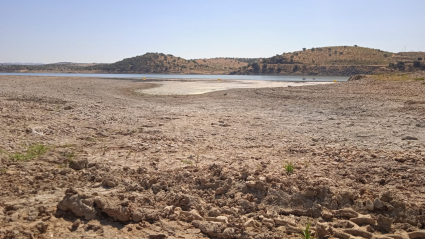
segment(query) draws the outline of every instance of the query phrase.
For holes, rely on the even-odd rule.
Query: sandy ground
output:
[[[136,91],[143,94],[160,95],[183,95],[202,94],[210,92],[227,90],[232,89],[255,88],[285,87],[302,86],[324,84],[328,84],[332,82],[289,82],[269,81],[239,80],[235,81],[225,80],[184,80],[186,81],[178,80],[174,80],[152,81],[150,82],[154,82],[159,85],[153,88]]]
[[[0,238],[299,238],[302,229],[309,221],[317,238],[425,238],[425,86],[418,81],[398,82],[375,81],[371,79],[323,85],[271,88],[234,89],[192,95],[152,95],[146,93],[156,89],[165,92],[157,83],[134,80],[86,78],[0,76],[0,158]],[[177,81],[162,87],[182,87]],[[284,167],[291,164],[294,169],[289,173]]]

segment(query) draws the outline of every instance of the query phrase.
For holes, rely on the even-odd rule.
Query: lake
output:
[[[345,76],[306,76],[284,75],[201,75],[159,74],[90,74],[68,73],[0,73],[0,75],[32,76],[55,76],[78,77],[87,77],[110,78],[141,78],[145,77],[148,79],[210,79],[208,80],[215,79],[240,80],[250,80],[273,81],[300,82],[311,81],[324,82],[343,81],[347,81],[349,77]]]

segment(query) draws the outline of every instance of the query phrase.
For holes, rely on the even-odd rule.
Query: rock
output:
[[[425,230],[420,230],[422,231],[417,231],[408,233],[409,238],[412,239],[421,239],[425,238]]]
[[[166,206],[163,211],[164,211],[165,214],[168,215],[172,212],[173,212],[173,206]]]
[[[190,214],[193,216],[194,220],[203,220],[205,219],[201,216],[200,215],[198,211],[194,209],[190,211]]]
[[[88,162],[88,160],[86,159],[80,159],[82,160],[72,161],[70,162],[69,167],[75,170],[80,170],[86,168],[87,168]]]
[[[222,228],[220,224],[220,223],[215,222],[211,222],[195,220],[192,223],[192,225],[198,228],[205,234],[206,234],[211,237],[220,237],[222,233]]]
[[[151,234],[153,235],[149,235],[149,239],[163,239],[167,238],[167,235],[163,234]]]
[[[244,223],[244,227],[255,227],[256,224],[254,219],[249,219]]]
[[[350,228],[348,229],[344,229],[343,232],[354,236],[357,236],[365,238],[372,238],[373,234],[369,232],[363,230],[359,228]]]
[[[390,232],[391,230],[393,220],[391,218],[381,215],[379,215],[377,221],[378,227],[386,232]]]
[[[49,225],[48,223],[44,222],[40,222],[36,224],[36,226],[37,230],[41,233],[45,233],[46,232]]]
[[[231,187],[229,183],[228,185],[226,182],[226,184],[216,190],[215,193],[217,195],[223,194],[227,192]]]
[[[94,202],[93,198],[89,198],[85,195],[81,194],[71,194],[75,192],[71,189],[66,190],[67,194],[58,205],[58,209],[65,211],[69,210],[73,212],[76,216],[84,217],[86,220],[90,220],[95,218],[97,213],[94,207],[93,208]]]
[[[249,187],[254,188],[256,184],[256,182],[254,181],[246,181],[246,186]]]
[[[225,216],[218,216],[216,217],[207,217],[206,220],[209,221],[213,221],[217,222],[226,223],[227,225],[228,221],[228,218]]]
[[[103,186],[111,187],[115,187],[119,185],[119,184],[118,180],[111,176],[107,176],[103,178],[102,183]]]
[[[81,223],[80,219],[77,219],[72,225],[72,227],[77,228],[79,227]]]
[[[317,222],[316,225],[316,234],[319,239],[320,239],[326,236],[330,235],[329,230],[329,225],[325,223],[323,223]]]
[[[332,219],[333,215],[333,213],[327,209],[325,208],[324,208],[321,213],[321,215],[324,219],[328,220]]]
[[[254,177],[250,175],[250,177],[249,175],[246,179],[246,181],[253,181],[256,179]]]
[[[367,77],[364,75],[359,74],[359,75],[352,76],[347,80],[349,81],[353,81],[362,80],[360,79]]]
[[[354,218],[352,218],[349,220],[359,225],[366,225],[364,224],[372,225],[372,226],[376,224],[376,221],[369,215],[363,215],[359,214],[358,217]]]
[[[241,207],[248,213],[253,212],[256,210],[256,204],[253,202],[249,202],[248,200],[244,199],[240,199],[238,202]]]
[[[336,214],[342,217],[353,218],[359,217],[358,216],[359,214],[352,209],[350,208],[346,208],[342,209],[335,211],[335,215]]]
[[[401,139],[403,140],[418,140],[418,138],[410,136],[406,136]]]
[[[132,221],[137,222],[141,222],[143,220],[144,216],[144,215],[141,211],[137,210],[133,212],[132,211],[131,219],[132,217]]]
[[[100,209],[111,217],[117,220],[124,222],[129,221],[131,217],[131,214],[129,209],[126,205],[122,205],[122,202],[119,200],[103,197],[98,196],[93,200]]]
[[[294,227],[298,226],[297,225],[294,221],[280,218],[275,218],[274,221],[277,226],[285,226],[290,225]]]
[[[236,232],[235,228],[227,228],[223,230],[222,235],[223,233],[223,238],[237,238],[236,236]]]
[[[265,226],[269,228],[273,228],[275,225],[274,221],[273,219],[265,218],[262,220],[262,222]]]
[[[20,217],[19,213],[17,212],[15,213],[13,213],[11,217],[11,220],[14,222],[18,221]]]
[[[374,203],[374,207],[377,209],[381,209],[385,206],[384,205],[380,199],[379,198],[375,198]]]
[[[208,216],[212,217],[216,217],[220,215],[221,212],[220,211],[218,208],[211,208],[208,212]]]
[[[366,205],[365,206],[367,210],[372,211],[374,210],[374,204],[371,200],[367,200],[365,203]]]

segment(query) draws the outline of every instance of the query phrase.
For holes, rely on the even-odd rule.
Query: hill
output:
[[[129,58],[110,64],[102,64],[89,67],[85,69],[96,71],[111,73],[163,73],[186,74],[228,74],[233,70],[237,70],[242,66],[246,66],[248,63],[242,61],[242,60],[230,58],[197,59],[192,60],[188,60],[168,54],[158,53],[146,53],[146,54]]]
[[[38,65],[0,65],[0,72],[68,72],[91,73],[152,73],[175,74],[237,74],[286,75],[290,74],[309,75],[345,75],[386,73],[396,71],[413,71],[417,69],[425,69],[425,52],[406,52],[394,53],[377,49],[354,46],[332,46],[328,47],[312,48],[293,52],[280,54],[267,58],[226,58],[196,59],[189,60],[168,54],[158,53],[149,53],[129,58],[110,64],[90,64],[62,62],[54,64]]]
[[[325,75],[342,75],[365,74],[370,74],[383,71],[384,72],[395,70],[413,70],[414,67],[422,67],[425,57],[425,52],[411,52],[393,53],[377,49],[353,46],[332,46],[330,47],[324,47],[308,49],[304,48],[300,51],[285,53],[268,58],[263,58],[242,68],[237,71],[231,72],[231,74],[294,74]],[[399,62],[403,62],[403,68],[401,66]]]

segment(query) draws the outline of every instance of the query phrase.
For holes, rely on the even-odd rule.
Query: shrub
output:
[[[34,159],[44,154],[48,151],[48,147],[47,147],[42,144],[33,144],[35,145],[31,145],[24,154],[20,153],[16,153],[9,155],[10,159],[17,161],[26,161]]]
[[[418,68],[419,68],[421,64],[420,63],[419,61],[414,61],[413,63],[413,67]]]
[[[422,61],[422,58],[420,57],[418,57],[418,61]]]
[[[293,69],[291,70],[294,72],[295,72],[299,70],[299,66],[298,65],[294,65]]]
[[[302,48],[303,51],[306,51],[306,48]]]
[[[291,162],[283,166],[287,173],[293,173],[294,169],[294,167],[293,162],[292,164]]]
[[[314,237],[310,234],[312,234],[311,229],[310,231],[311,224],[309,221],[308,224],[307,224],[305,229],[303,230],[302,231],[301,238],[306,239],[311,239]]]
[[[404,62],[399,61],[398,63],[397,61],[396,67],[398,70],[403,71],[405,70],[405,66]]]

